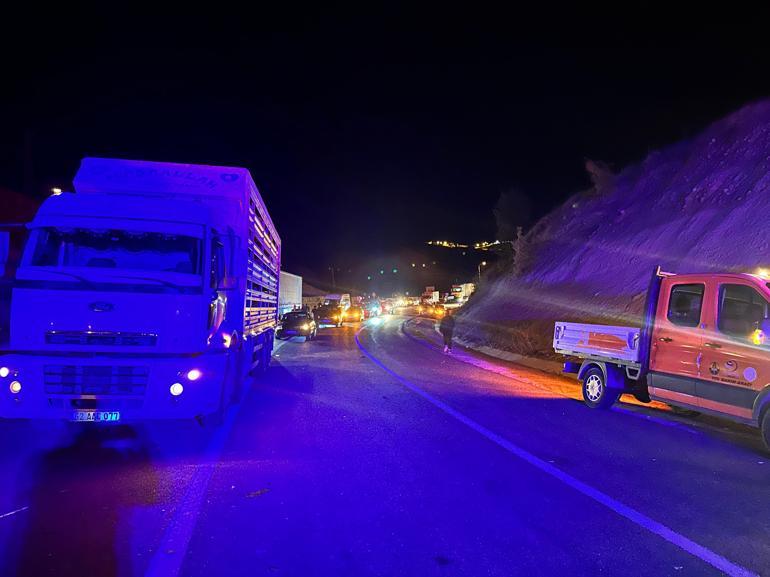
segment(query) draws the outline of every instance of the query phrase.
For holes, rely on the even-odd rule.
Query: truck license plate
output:
[[[120,411],[84,411],[74,411],[72,419],[73,421],[82,422],[115,422],[120,420]]]

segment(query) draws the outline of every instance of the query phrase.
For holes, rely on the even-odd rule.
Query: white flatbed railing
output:
[[[597,357],[605,359],[633,363],[639,363],[640,329],[632,327],[587,324],[566,322],[555,322],[553,345],[555,352],[576,357]]]

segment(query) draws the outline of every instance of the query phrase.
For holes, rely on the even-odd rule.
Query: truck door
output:
[[[770,381],[770,350],[760,341],[758,329],[768,317],[770,306],[767,299],[751,285],[741,279],[732,279],[719,284],[716,294],[715,310],[716,322],[710,323],[704,335],[701,379],[696,383],[696,394],[700,399],[700,406],[739,418],[751,419],[753,404],[764,385]]]
[[[705,283],[664,281],[661,286],[661,291],[651,343],[649,384],[650,394],[668,401],[697,406],[697,398],[695,394],[695,381],[699,377],[701,362],[700,358],[702,338],[701,319],[705,289]]]

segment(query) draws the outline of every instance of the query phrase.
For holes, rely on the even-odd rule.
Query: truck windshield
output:
[[[123,269],[127,270],[160,271],[191,274],[200,274],[201,264],[201,240],[194,237],[161,233],[118,230],[60,229],[50,227],[37,229],[30,264],[34,266]]]

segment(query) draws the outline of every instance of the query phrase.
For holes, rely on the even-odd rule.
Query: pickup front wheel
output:
[[[583,398],[586,405],[591,408],[606,409],[612,406],[618,399],[619,393],[611,389],[607,388],[604,373],[597,367],[593,367],[587,371],[583,380],[582,387]]]
[[[770,450],[770,409],[766,409],[760,423],[760,427],[763,440],[766,447],[769,452]]]

